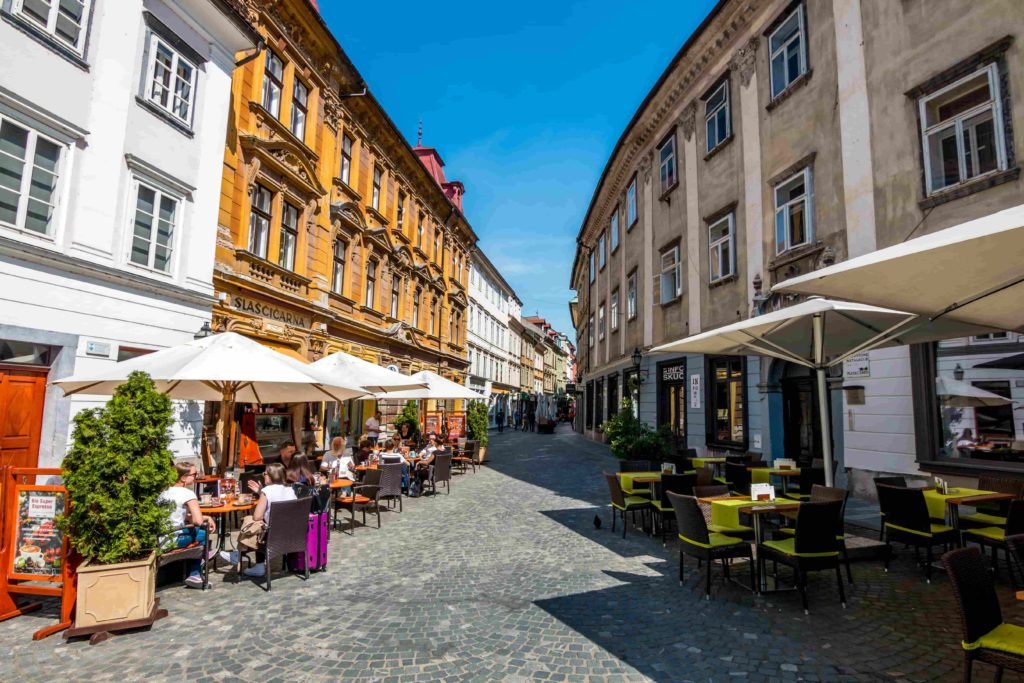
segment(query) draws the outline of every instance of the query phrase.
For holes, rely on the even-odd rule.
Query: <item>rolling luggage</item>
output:
[[[327,511],[310,513],[308,522],[305,553],[293,553],[288,560],[293,571],[305,571],[308,567],[309,571],[321,571],[326,569],[329,537],[329,515]]]

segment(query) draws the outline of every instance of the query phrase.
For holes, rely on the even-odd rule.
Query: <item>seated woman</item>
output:
[[[265,558],[263,553],[257,549],[256,543],[270,520],[270,510],[274,502],[296,500],[297,496],[291,486],[287,484],[287,477],[285,467],[279,463],[271,463],[266,466],[263,485],[255,487],[260,496],[252,515],[243,519],[242,528],[238,542],[241,547],[256,550],[257,564],[243,571],[247,576],[262,577],[266,574]],[[221,557],[233,565],[237,565],[240,552],[236,551],[221,551]]]
[[[437,436],[431,432],[428,438],[428,442],[425,448],[418,453],[421,458],[416,464],[416,481],[410,496],[415,498],[422,489],[422,481],[430,478],[430,473],[434,460],[435,454],[444,452],[444,449],[439,445]]]
[[[167,504],[170,508],[169,516],[174,533],[169,539],[175,548],[183,548],[195,543],[205,544],[207,534],[216,531],[216,524],[212,518],[201,513],[197,496],[194,491],[198,468],[191,462],[176,462],[174,466],[178,476],[177,481],[158,498],[158,503]],[[188,587],[201,588],[203,584],[201,573],[202,562],[197,560],[190,563],[189,574],[185,582]],[[207,529],[200,528],[203,523],[209,524]]]
[[[289,484],[294,484],[296,483],[311,486],[315,485],[316,481],[315,472],[306,455],[299,453],[292,457],[286,471],[286,479]]]

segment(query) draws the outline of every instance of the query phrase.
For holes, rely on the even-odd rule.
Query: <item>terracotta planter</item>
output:
[[[121,622],[150,618],[154,605],[156,562],[156,553],[151,553],[147,558],[137,561],[106,565],[94,564],[90,561],[80,566],[77,571],[78,589],[74,629],[108,625],[114,628]]]
[[[486,461],[487,451],[487,446],[480,446],[479,448],[478,455],[479,463],[482,464]]]

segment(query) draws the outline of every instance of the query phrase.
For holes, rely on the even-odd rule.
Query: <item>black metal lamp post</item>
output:
[[[636,412],[637,418],[639,421],[640,409],[640,394],[641,396],[640,386],[641,382],[640,369],[642,361],[642,354],[639,348],[636,347],[631,357],[634,371],[634,376],[637,388],[636,397]]]
[[[209,321],[204,321],[199,331],[194,334],[194,339],[198,340],[206,338],[212,335],[212,329]]]

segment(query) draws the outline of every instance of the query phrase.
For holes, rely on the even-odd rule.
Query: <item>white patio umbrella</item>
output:
[[[1024,204],[836,264],[777,284],[772,290],[827,296],[912,312],[929,319],[949,318],[1005,330],[1024,331],[1024,258],[1024,208]]]
[[[468,388],[445,378],[429,370],[425,370],[409,376],[411,380],[425,384],[423,388],[407,390],[382,392],[376,393],[376,397],[380,399],[430,400],[454,400],[458,399],[477,400],[486,399],[483,395]]]
[[[340,401],[368,394],[362,387],[334,380],[327,382],[307,371],[308,366],[236,333],[226,332],[157,351],[115,364],[97,372],[78,374],[52,382],[64,390],[66,396],[78,394],[110,395],[135,371],[145,372],[152,378],[158,390],[172,398],[208,401],[259,403],[290,403],[331,400]],[[224,453],[231,443],[230,420],[225,420]]]
[[[1011,404],[1012,400],[994,393],[983,390],[968,383],[941,376],[936,379],[936,392],[938,396],[949,407],[990,407]]]
[[[423,381],[418,382],[406,375],[391,370],[344,352],[336,352],[311,364],[308,368],[324,380],[335,378],[348,384],[358,385],[371,393],[393,391],[401,391],[427,388],[427,384]]]
[[[976,333],[979,328],[952,321],[942,320],[920,326],[906,334],[895,332],[909,321],[918,319],[914,314],[860,304],[814,298],[802,303],[653,348],[651,352],[682,352],[733,355],[763,355],[788,361],[816,370],[826,484],[833,486],[831,439],[825,374],[828,368],[839,364],[856,353],[881,346],[908,344]]]

